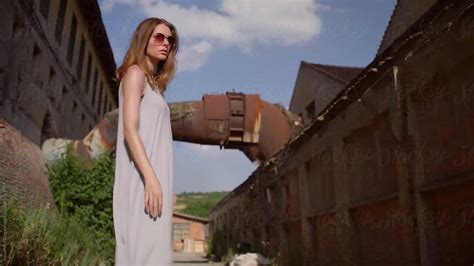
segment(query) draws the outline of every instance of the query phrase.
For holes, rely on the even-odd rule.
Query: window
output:
[[[68,93],[65,86],[63,85],[62,87],[61,98],[64,102],[64,98],[67,93]]]
[[[91,67],[92,61],[91,55],[89,52],[88,57],[87,69],[86,76],[85,84],[85,88],[86,94],[90,86]]]
[[[288,213],[290,208],[290,189],[288,184],[285,184],[283,188],[283,195],[284,209],[284,213]]]
[[[60,43],[61,43],[63,27],[64,27],[64,23],[65,15],[67,0],[61,0],[56,23],[55,37],[59,44]]]
[[[76,70],[76,75],[79,81],[81,79],[82,73],[82,68],[84,59],[85,45],[85,40],[83,36],[81,36],[80,49],[79,53],[79,57]]]
[[[53,67],[50,67],[49,78],[49,83],[51,83],[54,79],[56,75],[56,73]]]
[[[69,40],[67,54],[67,60],[69,64],[71,64],[73,56],[77,28],[77,20],[74,14],[73,13],[72,18],[70,31]]]
[[[300,112],[298,115],[301,119],[302,123],[305,124],[305,119],[303,113],[304,112]]]
[[[62,90],[61,102],[62,102],[61,110],[63,110],[64,112],[66,105],[67,107],[67,103],[66,99],[69,97],[69,91],[65,88],[67,87],[63,85]]]
[[[266,198],[268,203],[271,203],[272,199],[272,189],[269,187],[268,186],[265,190],[266,194]]]
[[[174,223],[173,226],[173,239],[175,240],[188,239],[189,237],[189,232],[190,228],[189,227],[189,223]]]
[[[40,11],[43,16],[46,20],[48,19],[50,3],[50,0],[41,0],[40,5]]]
[[[48,83],[48,85],[50,89],[50,91],[57,90],[55,89],[56,79],[56,73],[53,67],[50,67]],[[49,93],[49,95],[48,97],[50,101],[52,106],[56,106],[56,102],[55,93]]]
[[[78,105],[76,102],[77,101],[73,101],[72,115],[74,116],[75,112],[76,113]]]
[[[41,131],[41,143],[42,143],[46,140],[52,137],[53,135],[52,133],[51,118],[49,111],[48,111],[45,116],[43,120]]]
[[[103,88],[103,84],[101,82],[101,85],[98,94],[99,92],[99,95],[97,107],[97,112],[99,115],[100,117],[101,113],[102,101]]]
[[[104,91],[104,96],[103,94],[104,100],[101,106],[101,110],[100,114],[103,115],[105,113],[105,109],[107,98],[106,91]]]
[[[109,107],[109,103],[108,98],[107,99],[104,103],[104,108],[105,106],[104,110],[104,114],[110,111],[108,107]]]
[[[51,86],[53,86],[55,81],[56,73],[53,67],[50,67],[49,78],[48,84]]]
[[[92,99],[92,105],[95,106],[96,106],[96,102],[98,91],[99,93],[99,88],[97,87],[95,87],[92,93],[93,98]],[[103,86],[103,84],[101,80],[100,82],[100,88],[104,87]]]
[[[35,44],[33,50],[32,61],[32,65],[34,73],[37,74],[40,69],[41,65],[41,51],[39,47]]]
[[[305,107],[307,114],[308,118],[311,120],[316,116],[315,103],[314,99]]]
[[[92,91],[94,91],[97,86],[98,78],[98,73],[97,69],[95,69],[94,74],[94,78],[93,82]],[[86,95],[88,91],[86,89]]]

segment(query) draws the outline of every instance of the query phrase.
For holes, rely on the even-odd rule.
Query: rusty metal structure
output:
[[[205,94],[200,101],[188,101],[168,104],[170,108],[173,136],[174,140],[200,144],[215,145],[228,149],[239,149],[253,162],[259,162],[267,160],[291,139],[301,131],[302,125],[299,117],[291,113],[279,104],[273,104],[262,100],[258,94],[247,94],[235,92],[228,92],[224,94]],[[66,144],[71,144],[73,153],[87,160],[92,160],[96,158],[106,150],[111,150],[115,148],[117,128],[119,116],[118,108],[106,114],[96,126],[81,140],[49,139],[43,143],[43,153],[48,162],[58,159],[65,150]]]

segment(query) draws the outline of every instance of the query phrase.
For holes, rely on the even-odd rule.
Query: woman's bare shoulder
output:
[[[133,65],[128,68],[127,69],[124,76],[125,78],[129,77],[130,78],[143,78],[145,77],[145,73],[137,64]]]
[[[142,95],[144,94],[143,93],[146,81],[145,80],[145,74],[143,70],[137,65],[131,65],[126,71],[124,77],[124,81],[126,85],[126,87],[138,87],[142,89]]]

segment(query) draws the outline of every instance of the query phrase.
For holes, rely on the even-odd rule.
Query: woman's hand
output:
[[[163,194],[161,184],[155,177],[151,178],[145,179],[145,212],[153,217],[161,216],[162,214],[163,198]]]

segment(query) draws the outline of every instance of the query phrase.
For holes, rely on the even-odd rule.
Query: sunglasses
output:
[[[174,46],[176,42],[176,41],[175,37],[171,36],[165,36],[165,35],[161,33],[157,33],[152,36],[155,43],[157,44],[161,44],[163,43],[165,39],[167,39],[170,46]]]

